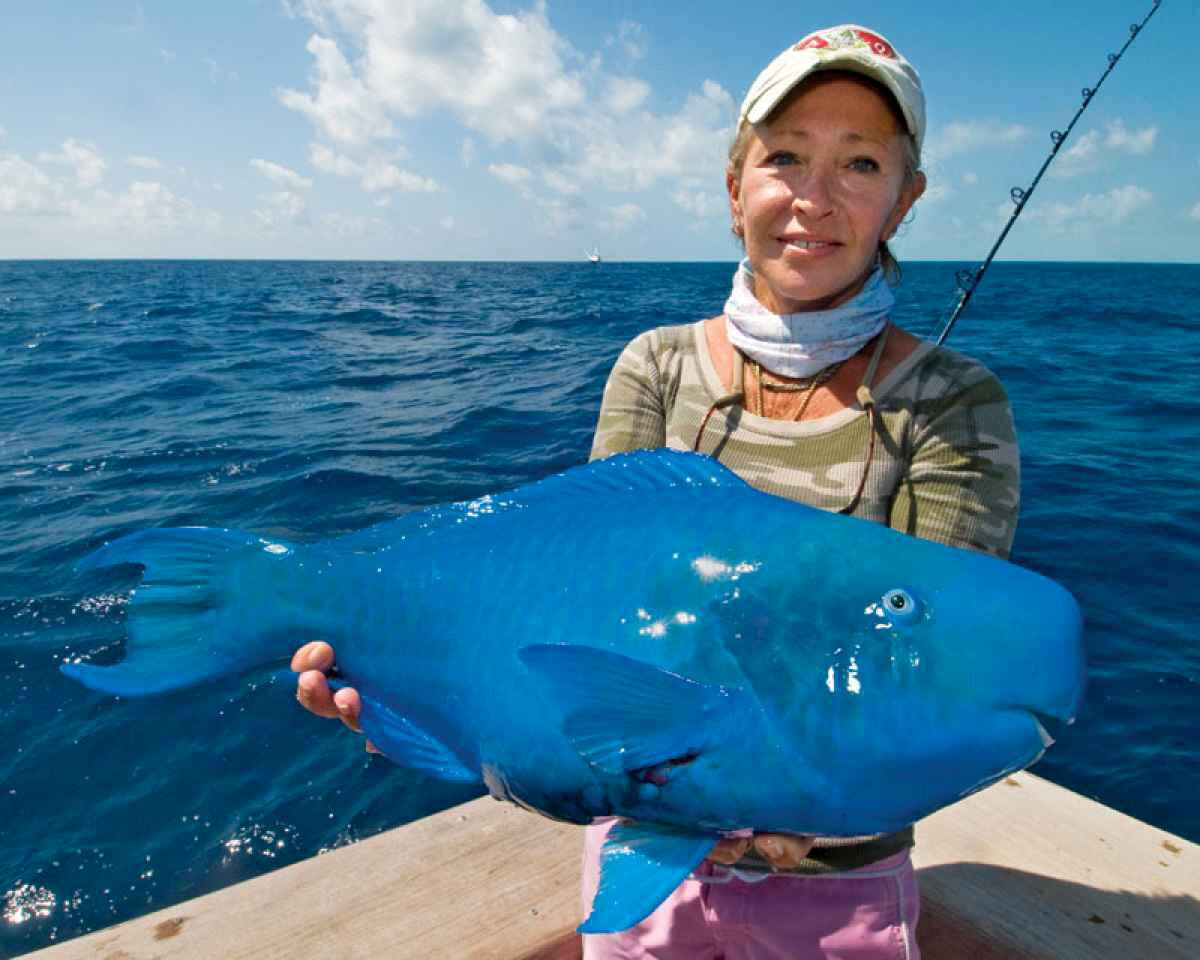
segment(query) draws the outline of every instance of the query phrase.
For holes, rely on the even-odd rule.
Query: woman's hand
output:
[[[357,718],[361,709],[361,700],[356,690],[346,687],[331,693],[326,675],[335,663],[333,648],[326,642],[311,642],[298,649],[292,657],[291,669],[299,674],[297,685],[297,698],[301,705],[316,715],[328,718],[339,717],[345,725],[356,732],[362,732]],[[378,752],[369,739],[366,744],[367,752]]]
[[[710,861],[727,866],[734,864],[743,857],[752,844],[757,852],[775,869],[785,870],[794,869],[807,857],[814,844],[812,837],[789,834],[763,833],[750,837],[721,839],[707,856]]]

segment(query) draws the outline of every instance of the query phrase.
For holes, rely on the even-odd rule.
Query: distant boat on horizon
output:
[[[598,264],[602,262],[597,247],[593,247],[592,251],[586,254],[588,261],[594,264]]]

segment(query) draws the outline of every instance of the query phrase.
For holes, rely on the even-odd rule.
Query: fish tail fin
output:
[[[143,566],[143,579],[131,595],[128,607],[126,657],[112,667],[68,662],[60,666],[63,673],[93,690],[123,696],[141,696],[172,690],[269,662],[285,651],[270,649],[277,637],[278,604],[254,606],[252,594],[270,593],[280,565],[295,548],[289,545],[269,542],[242,531],[199,527],[146,530],[123,537],[90,554],[77,567],[79,573],[125,563]]]

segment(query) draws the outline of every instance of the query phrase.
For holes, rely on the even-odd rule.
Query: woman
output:
[[[783,52],[755,80],[742,106],[726,175],[733,228],[746,250],[723,314],[691,325],[650,330],[625,347],[607,382],[591,457],[663,445],[712,454],[761,490],[889,525],[920,537],[1006,555],[1015,529],[1019,465],[1010,412],[1001,386],[987,370],[963,356],[922,343],[887,320],[898,268],[886,244],[926,187],[918,165],[925,121],[923,96],[916,71],[881,36],[851,24],[817,31]],[[588,958],[779,957],[914,958],[918,905],[908,829],[893,835],[850,838],[807,838],[769,834],[720,841],[705,864],[644,922],[624,933],[585,938]],[[331,698],[323,672],[332,664],[332,650],[320,643],[296,652],[299,698],[312,711],[356,725],[358,696],[348,689]],[[598,856],[608,824],[587,829],[584,896],[595,890]]]

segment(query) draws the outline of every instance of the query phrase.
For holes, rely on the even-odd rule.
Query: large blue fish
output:
[[[581,823],[616,814],[634,821],[615,829],[602,855],[602,882],[584,932],[623,930],[648,915],[707,854],[718,834],[745,828],[825,835],[857,835],[897,829],[1039,758],[1049,740],[1038,716],[1072,719],[1084,685],[1080,613],[1070,593],[1043,577],[992,557],[922,541],[872,523],[828,513],[758,492],[709,457],[645,450],[580,467],[504,494],[418,512],[337,540],[303,546],[236,531],[199,528],[151,530],[120,538],[84,560],[84,569],[130,562],[145,568],[129,606],[126,660],[111,667],[66,663],[63,672],[94,689],[128,697],[164,691],[280,659],[306,639],[331,641],[343,676],[362,693],[362,726],[385,756],[444,779],[485,784],[492,794],[552,817]]]

